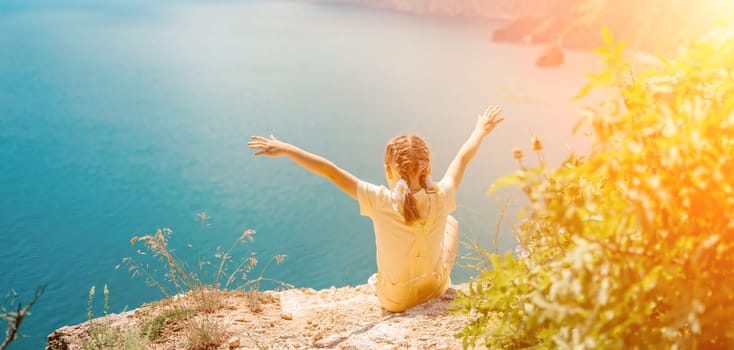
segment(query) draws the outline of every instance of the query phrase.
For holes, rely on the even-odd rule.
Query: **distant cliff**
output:
[[[547,14],[559,0],[329,0],[324,2],[343,3],[352,3],[394,10],[421,15],[448,16],[457,16],[473,18],[505,18],[510,19],[529,14],[536,15]],[[560,0],[562,3],[567,0]]]
[[[498,30],[493,34],[496,41],[524,41],[532,43],[544,43],[556,41],[564,47],[581,48],[597,47],[601,45],[601,27],[608,27],[615,38],[627,40],[631,47],[654,52],[662,52],[670,50],[715,28],[719,24],[734,20],[734,1],[704,0],[698,1],[680,0],[565,0],[560,2],[543,15],[524,14],[506,27]]]
[[[670,50],[689,40],[713,29],[719,24],[734,20],[734,1],[728,0],[584,0],[322,0],[335,3],[351,3],[383,8],[422,15],[455,16],[474,18],[503,18],[512,20],[507,26],[496,31],[492,37],[497,41],[526,42],[535,44],[557,42],[563,47],[578,48],[591,48],[601,45],[601,27],[609,27],[615,38],[628,40],[632,47],[655,52]]]

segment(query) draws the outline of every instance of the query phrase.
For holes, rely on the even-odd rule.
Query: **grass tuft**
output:
[[[277,255],[268,259],[256,275],[253,271],[259,262],[255,252],[240,251],[246,244],[252,242],[255,230],[244,230],[230,246],[224,249],[218,246],[211,260],[199,255],[195,270],[169,245],[173,230],[164,227],[152,234],[132,237],[131,246],[143,244],[143,249],[137,249],[135,257],[126,257],[115,268],[125,265],[134,278],[139,277],[144,279],[146,284],[159,290],[165,299],[151,305],[139,318],[141,326],[134,330],[122,330],[105,320],[94,320],[93,307],[95,288],[90,288],[87,314],[89,321],[89,337],[84,343],[84,349],[143,349],[150,341],[163,342],[171,336],[175,338],[184,337],[186,349],[195,350],[215,349],[225,342],[227,337],[226,325],[210,315],[226,307],[225,290],[237,290],[247,294],[247,307],[254,313],[263,311],[261,303],[266,301],[260,291],[262,284],[275,285],[277,289],[294,288],[290,284],[264,277],[265,272],[273,263],[281,265],[286,255]],[[196,215],[204,228],[211,225],[205,222],[211,218],[202,212]],[[105,285],[105,297],[104,314],[107,315],[109,306],[109,291]]]
[[[148,338],[141,332],[136,329],[124,329],[112,325],[108,319],[95,320],[93,310],[95,292],[96,288],[92,286],[89,291],[88,309],[87,312],[89,328],[87,336],[82,343],[83,350],[100,350],[107,349],[130,350],[144,350],[149,342]],[[109,289],[105,283],[103,290],[104,300],[103,314],[107,317],[109,309],[110,299]]]
[[[184,334],[186,334],[186,350],[215,350],[226,341],[227,335],[226,328],[223,322],[211,318],[206,315],[200,318],[191,319],[187,322],[184,328]]]
[[[158,340],[161,336],[166,324],[175,322],[186,319],[192,314],[191,310],[178,308],[173,308],[157,316],[143,326],[143,333],[152,341]]]

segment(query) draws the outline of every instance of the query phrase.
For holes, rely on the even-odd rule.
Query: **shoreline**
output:
[[[390,3],[384,2],[376,3],[375,1],[365,0],[344,1],[334,0],[305,0],[305,2],[319,4],[323,4],[343,6],[348,6],[365,9],[379,10],[408,15],[415,16],[450,19],[483,20],[510,22],[515,20],[521,15],[517,14],[493,12],[489,13],[472,14],[462,10],[452,11],[446,11],[446,9],[421,10],[414,7],[400,6],[391,1]]]

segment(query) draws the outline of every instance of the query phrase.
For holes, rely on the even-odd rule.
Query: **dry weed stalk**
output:
[[[149,342],[148,337],[137,329],[124,328],[117,326],[113,326],[108,319],[95,320],[93,312],[94,299],[96,292],[95,286],[92,286],[89,291],[88,307],[87,314],[89,326],[88,327],[88,334],[82,343],[82,349],[87,350],[117,349],[126,350],[141,350],[145,348]],[[105,283],[103,290],[104,301],[103,310],[104,317],[108,316],[110,300],[109,289]]]
[[[0,320],[7,321],[7,326],[4,340],[0,345],[0,350],[6,349],[12,341],[14,341],[17,337],[19,328],[26,316],[30,315],[30,309],[45,291],[46,285],[42,285],[37,289],[33,298],[24,306],[22,302],[17,302],[17,293],[13,290],[7,294],[5,303],[0,310]]]
[[[273,256],[262,269],[256,278],[252,279],[248,275],[256,266],[259,262],[253,251],[238,261],[234,259],[236,249],[253,240],[254,230],[246,230],[242,232],[229,248],[225,251],[218,247],[214,257],[215,261],[200,260],[198,264],[199,272],[191,271],[186,263],[169,246],[169,242],[172,232],[170,228],[164,228],[151,235],[135,236],[130,241],[133,246],[139,242],[143,243],[147,251],[136,250],[137,256],[145,256],[150,252],[154,258],[163,263],[165,272],[162,281],[151,272],[150,266],[139,261],[132,257],[123,258],[121,264],[116,265],[116,269],[125,264],[134,277],[141,277],[145,279],[147,285],[157,287],[165,298],[182,292],[203,289],[225,290],[242,288],[249,290],[260,289],[262,282],[269,282],[275,284],[278,289],[293,288],[290,284],[277,280],[265,277],[264,274],[273,262],[279,264],[283,262],[286,256],[281,254]],[[210,267],[214,270],[212,281],[202,281],[201,276],[208,275],[205,270]]]
[[[475,270],[479,272],[485,270],[491,266],[491,257],[499,254],[499,238],[502,231],[504,221],[507,221],[510,226],[514,227],[515,225],[510,216],[507,215],[507,209],[511,206],[512,202],[510,198],[501,199],[497,196],[495,199],[500,212],[494,224],[495,228],[494,232],[491,237],[493,248],[491,249],[484,247],[480,241],[475,237],[462,240],[462,244],[468,252],[466,255],[462,255],[460,261],[457,261],[457,266],[467,269]]]
[[[244,230],[225,251],[218,245],[212,261],[199,258],[197,272],[190,270],[189,266],[169,245],[172,232],[170,228],[163,228],[150,235],[134,236],[130,242],[133,247],[141,241],[146,249],[136,249],[136,258],[126,256],[116,268],[126,264],[133,277],[143,277],[147,285],[158,288],[168,302],[151,315],[143,327],[143,332],[150,340],[158,339],[164,330],[175,324],[183,325],[183,329],[177,330],[183,332],[187,338],[187,349],[197,350],[215,349],[226,340],[226,326],[209,316],[224,307],[223,291],[233,289],[242,291],[247,294],[248,306],[254,313],[261,310],[262,297],[260,291],[263,282],[272,283],[279,289],[293,288],[291,284],[265,277],[265,272],[273,263],[280,264],[285,260],[286,255],[276,255],[269,259],[256,276],[248,276],[259,262],[254,252],[242,254],[236,250],[253,241],[254,230]],[[162,279],[157,269],[152,269],[145,259],[164,264]],[[197,218],[204,224],[210,217],[203,212],[197,214]]]

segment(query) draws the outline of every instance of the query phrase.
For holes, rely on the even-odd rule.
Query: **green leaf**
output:
[[[581,99],[584,97],[594,88],[595,88],[595,84],[594,83],[590,83],[586,85],[585,85],[576,96],[572,99],[576,101]]]
[[[521,183],[522,181],[518,174],[510,174],[499,179],[492,184],[488,190],[486,194],[489,195],[493,195],[500,189],[510,185]]]
[[[577,121],[572,130],[572,135],[577,135],[579,130],[584,126],[591,122],[591,117],[589,116],[583,116]]]
[[[461,332],[463,340],[475,341],[491,349],[522,348],[542,349],[564,348],[593,339],[589,348],[617,348],[621,338],[625,348],[671,348],[685,344],[732,348],[734,333],[724,329],[734,322],[734,315],[723,306],[734,304],[734,292],[721,286],[734,285],[734,237],[732,233],[734,206],[734,170],[734,26],[725,36],[690,45],[677,57],[662,58],[663,66],[656,64],[643,72],[632,72],[634,81],[627,81],[632,66],[623,53],[626,42],[614,42],[609,30],[604,28],[605,47],[596,51],[604,55],[606,68],[588,76],[592,80],[578,95],[585,95],[594,88],[612,86],[617,88],[603,102],[624,100],[624,107],[600,103],[588,117],[598,132],[591,135],[591,151],[582,158],[572,154],[560,169],[531,168],[504,177],[491,186],[490,193],[510,184],[521,184],[529,202],[519,219],[513,222],[515,235],[532,254],[526,257],[486,254],[492,265],[475,280],[482,285],[467,303],[474,321]],[[534,307],[524,309],[526,301]]]
[[[611,47],[613,45],[614,41],[611,33],[608,27],[604,26],[603,28],[602,26],[602,38],[604,43],[607,47]]]

